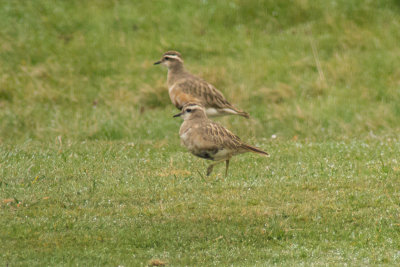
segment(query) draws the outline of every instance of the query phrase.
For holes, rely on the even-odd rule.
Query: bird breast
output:
[[[181,134],[180,135],[181,140],[185,142],[189,140],[189,137],[191,130],[190,128],[188,129],[184,132]]]
[[[188,125],[184,122],[181,127],[179,135],[180,135],[180,137],[182,144],[190,150],[193,149],[193,145],[191,141],[191,134],[192,130],[190,126],[189,128]]]

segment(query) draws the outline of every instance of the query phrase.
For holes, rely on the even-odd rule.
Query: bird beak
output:
[[[172,116],[174,117],[180,117],[183,113],[182,112],[174,115]]]
[[[161,63],[161,59],[160,61],[155,62],[153,65],[157,65]]]

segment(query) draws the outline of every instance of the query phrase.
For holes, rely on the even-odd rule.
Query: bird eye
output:
[[[193,109],[187,109],[186,111],[190,113],[192,110]]]
[[[169,60],[169,58],[167,57],[165,57],[165,60]]]

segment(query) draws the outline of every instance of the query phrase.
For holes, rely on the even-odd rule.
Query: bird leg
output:
[[[229,159],[227,159],[226,162],[226,168],[225,177],[227,177],[228,173],[229,163]]]
[[[208,177],[211,173],[215,164],[210,164],[208,168],[207,169],[207,175]]]
[[[219,160],[221,161],[217,161],[214,163],[210,164],[208,168],[207,169],[207,176],[208,176],[212,173],[214,166],[218,164],[219,163],[223,162],[223,160]],[[229,160],[230,159],[226,160],[226,168],[225,177],[227,176],[229,165]]]
[[[210,164],[208,168],[207,169],[207,176],[209,176],[213,170],[213,167],[217,164],[223,161],[217,161],[217,162]]]

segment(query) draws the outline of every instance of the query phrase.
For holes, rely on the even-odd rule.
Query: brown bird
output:
[[[227,176],[230,158],[235,155],[247,152],[253,152],[265,156],[269,156],[269,154],[257,148],[244,143],[240,138],[222,126],[208,119],[204,107],[196,103],[187,103],[183,108],[181,113],[174,115],[175,118],[181,116],[184,120],[180,128],[179,134],[183,145],[194,155],[202,158],[215,161],[207,168],[207,175],[210,175],[214,166],[220,162],[225,161],[226,163],[226,167],[225,176]]]
[[[169,95],[172,102],[180,111],[184,105],[190,102],[202,104],[205,108],[206,112],[208,116],[239,115],[249,119],[249,114],[236,108],[226,100],[222,93],[211,84],[200,78],[191,74],[184,69],[182,56],[179,52],[173,51],[164,52],[162,59],[154,63],[154,65],[161,64],[167,67],[168,69],[167,83],[169,91]]]

